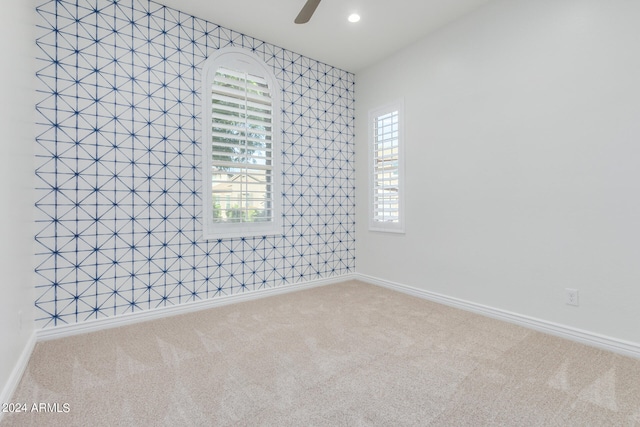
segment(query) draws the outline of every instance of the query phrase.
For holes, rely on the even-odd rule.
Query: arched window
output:
[[[203,227],[205,239],[276,234],[282,233],[280,178],[280,92],[276,80],[268,66],[253,53],[235,48],[225,48],[217,51],[205,62],[202,73],[203,149]]]

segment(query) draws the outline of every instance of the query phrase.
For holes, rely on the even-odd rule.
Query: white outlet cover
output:
[[[566,288],[566,304],[569,305],[578,306],[579,304],[579,293],[578,289]]]

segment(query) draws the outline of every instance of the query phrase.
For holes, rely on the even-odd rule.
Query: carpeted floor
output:
[[[640,426],[640,360],[625,357],[363,283],[352,281],[194,313],[38,344],[12,402],[25,404],[50,403],[43,412],[5,414],[1,426],[134,426],[166,425],[171,426],[369,426]]]

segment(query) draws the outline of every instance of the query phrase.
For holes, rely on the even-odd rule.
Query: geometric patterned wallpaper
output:
[[[300,55],[147,0],[50,0],[37,7],[38,78],[36,171],[37,248],[37,321],[39,327],[51,327],[247,292],[354,272],[355,262],[354,75]],[[283,226],[281,235],[206,241],[202,239],[200,67],[208,56],[225,45],[254,51],[272,68],[282,90],[282,160]]]

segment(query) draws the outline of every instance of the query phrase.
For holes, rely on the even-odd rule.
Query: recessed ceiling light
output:
[[[360,19],[360,15],[353,13],[348,18],[349,22],[355,23],[359,21]]]

